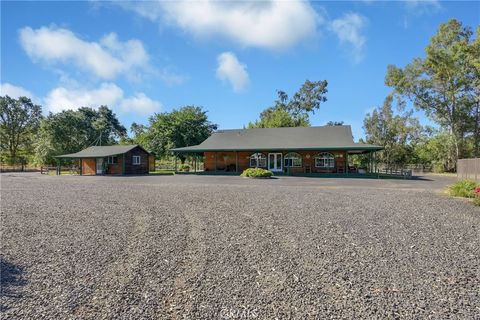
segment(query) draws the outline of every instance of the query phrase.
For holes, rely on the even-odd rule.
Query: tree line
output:
[[[462,25],[460,21],[453,19],[441,25],[426,47],[424,58],[416,58],[403,68],[392,65],[388,65],[384,83],[391,88],[390,94],[384,98],[383,104],[367,114],[364,120],[365,142],[385,146],[384,150],[379,154],[379,161],[388,167],[400,167],[410,164],[433,166],[436,171],[454,171],[457,159],[464,157],[480,157],[480,27],[477,27],[475,39],[471,28]],[[159,158],[169,157],[171,148],[190,146],[201,143],[219,127],[208,119],[207,111],[198,106],[190,105],[168,112],[156,113],[149,118],[147,125],[133,123],[130,128],[132,135],[128,136],[126,128],[122,125],[113,111],[106,106],[101,106],[97,109],[82,107],[75,111],[69,110],[43,116],[41,107],[25,97],[15,99],[5,96],[0,98],[0,155],[2,163],[28,162],[41,165],[54,163],[54,156],[78,151],[92,145],[129,144],[140,144]],[[310,126],[310,116],[320,109],[321,105],[327,101],[327,80],[307,81],[290,97],[285,91],[277,91],[277,98],[272,105],[261,112],[258,119],[246,125],[250,128]],[[415,114],[415,110],[423,111],[437,126],[421,125]],[[328,121],[326,125],[343,125],[341,121]]]

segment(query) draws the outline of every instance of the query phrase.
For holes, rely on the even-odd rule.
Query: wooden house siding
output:
[[[117,163],[115,164],[107,164],[106,171],[107,174],[122,174],[123,159],[122,155],[118,155],[120,156],[117,156]],[[103,161],[107,161],[108,157]]]
[[[88,158],[84,159],[81,159],[82,176],[83,175],[95,175],[96,173],[96,159],[94,158]]]
[[[155,157],[153,155],[149,155],[148,160],[149,171],[155,171]]]
[[[149,154],[139,147],[136,147],[125,154],[125,174],[144,174],[149,173]],[[140,156],[140,165],[133,164],[133,156]],[[123,155],[118,156],[123,158]]]
[[[346,151],[341,151],[336,150],[332,151],[300,151],[294,152],[301,155],[302,159],[302,167],[290,167],[289,170],[292,173],[303,173],[307,171],[313,173],[327,173],[344,171],[346,155]],[[286,151],[257,151],[221,152],[204,152],[204,165],[205,171],[223,171],[227,168],[232,168],[235,172],[235,166],[238,160],[238,171],[240,172],[250,167],[250,156],[255,153],[263,153],[267,159],[266,166],[268,166],[268,153],[282,153],[282,165],[283,171],[287,171],[284,165],[284,158],[286,154],[291,153]],[[335,158],[335,168],[319,168],[315,167],[315,156],[322,153],[331,153]]]

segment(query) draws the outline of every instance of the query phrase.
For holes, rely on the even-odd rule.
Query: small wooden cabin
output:
[[[115,145],[111,146],[95,146],[89,147],[76,153],[57,156],[56,158],[63,159],[78,159],[80,167],[80,175],[87,175],[119,174],[147,174],[154,169],[154,165],[155,161],[153,156],[139,145]]]

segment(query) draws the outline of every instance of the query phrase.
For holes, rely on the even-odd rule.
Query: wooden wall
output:
[[[149,171],[155,171],[155,157],[153,155],[149,155],[148,160],[149,167]]]
[[[128,174],[145,174],[149,173],[149,154],[142,149],[138,147],[136,147],[125,154],[125,173]],[[140,165],[134,165],[133,162],[133,155],[137,155],[141,157],[141,161]],[[118,156],[123,158],[123,155]]]
[[[81,159],[82,163],[81,165],[82,169],[82,175],[95,175],[96,173],[96,159],[94,158],[90,158],[86,159]]]
[[[303,173],[306,167],[310,167],[310,171],[313,173],[326,173],[337,172],[339,168],[345,168],[346,151],[300,151],[298,152],[302,157],[302,167],[294,167],[290,169],[290,172],[295,173]],[[268,151],[250,151],[246,152],[242,151],[237,153],[233,152],[209,152],[204,152],[204,167],[206,171],[215,171],[215,162],[218,171],[223,171],[227,166],[236,164],[236,156],[238,156],[239,173],[249,167],[250,156],[254,153],[259,152],[263,153],[267,158],[267,167],[268,165]],[[325,152],[332,153],[335,157],[335,168],[329,169],[316,168],[314,159],[315,155]],[[288,152],[279,152],[275,151],[275,153],[282,153],[282,166],[283,164],[283,158]]]
[[[118,157],[117,155],[118,162],[115,164],[107,164],[107,174],[122,174],[122,173],[123,156],[121,155],[120,155]],[[104,161],[107,161],[107,158],[105,158]]]

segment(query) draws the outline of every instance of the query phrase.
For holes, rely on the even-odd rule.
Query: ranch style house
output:
[[[58,162],[62,159],[78,160],[81,175],[124,174],[148,174],[150,170],[154,170],[154,156],[138,145],[114,145],[112,146],[92,146],[80,151],[76,153],[61,155],[56,157]]]
[[[383,149],[383,146],[353,142],[351,127],[347,125],[340,126],[287,127],[277,128],[264,128],[221,130],[214,133],[207,139],[198,145],[172,149],[175,154],[192,154],[196,159],[199,154],[203,155],[204,163],[204,171],[216,172],[221,171],[241,172],[245,169],[252,167],[264,168],[272,171],[293,174],[311,174],[332,173],[347,174],[351,172],[357,172],[357,168],[349,165],[349,156],[356,154],[366,154],[369,164],[365,171],[372,172],[376,170],[375,152]]]

